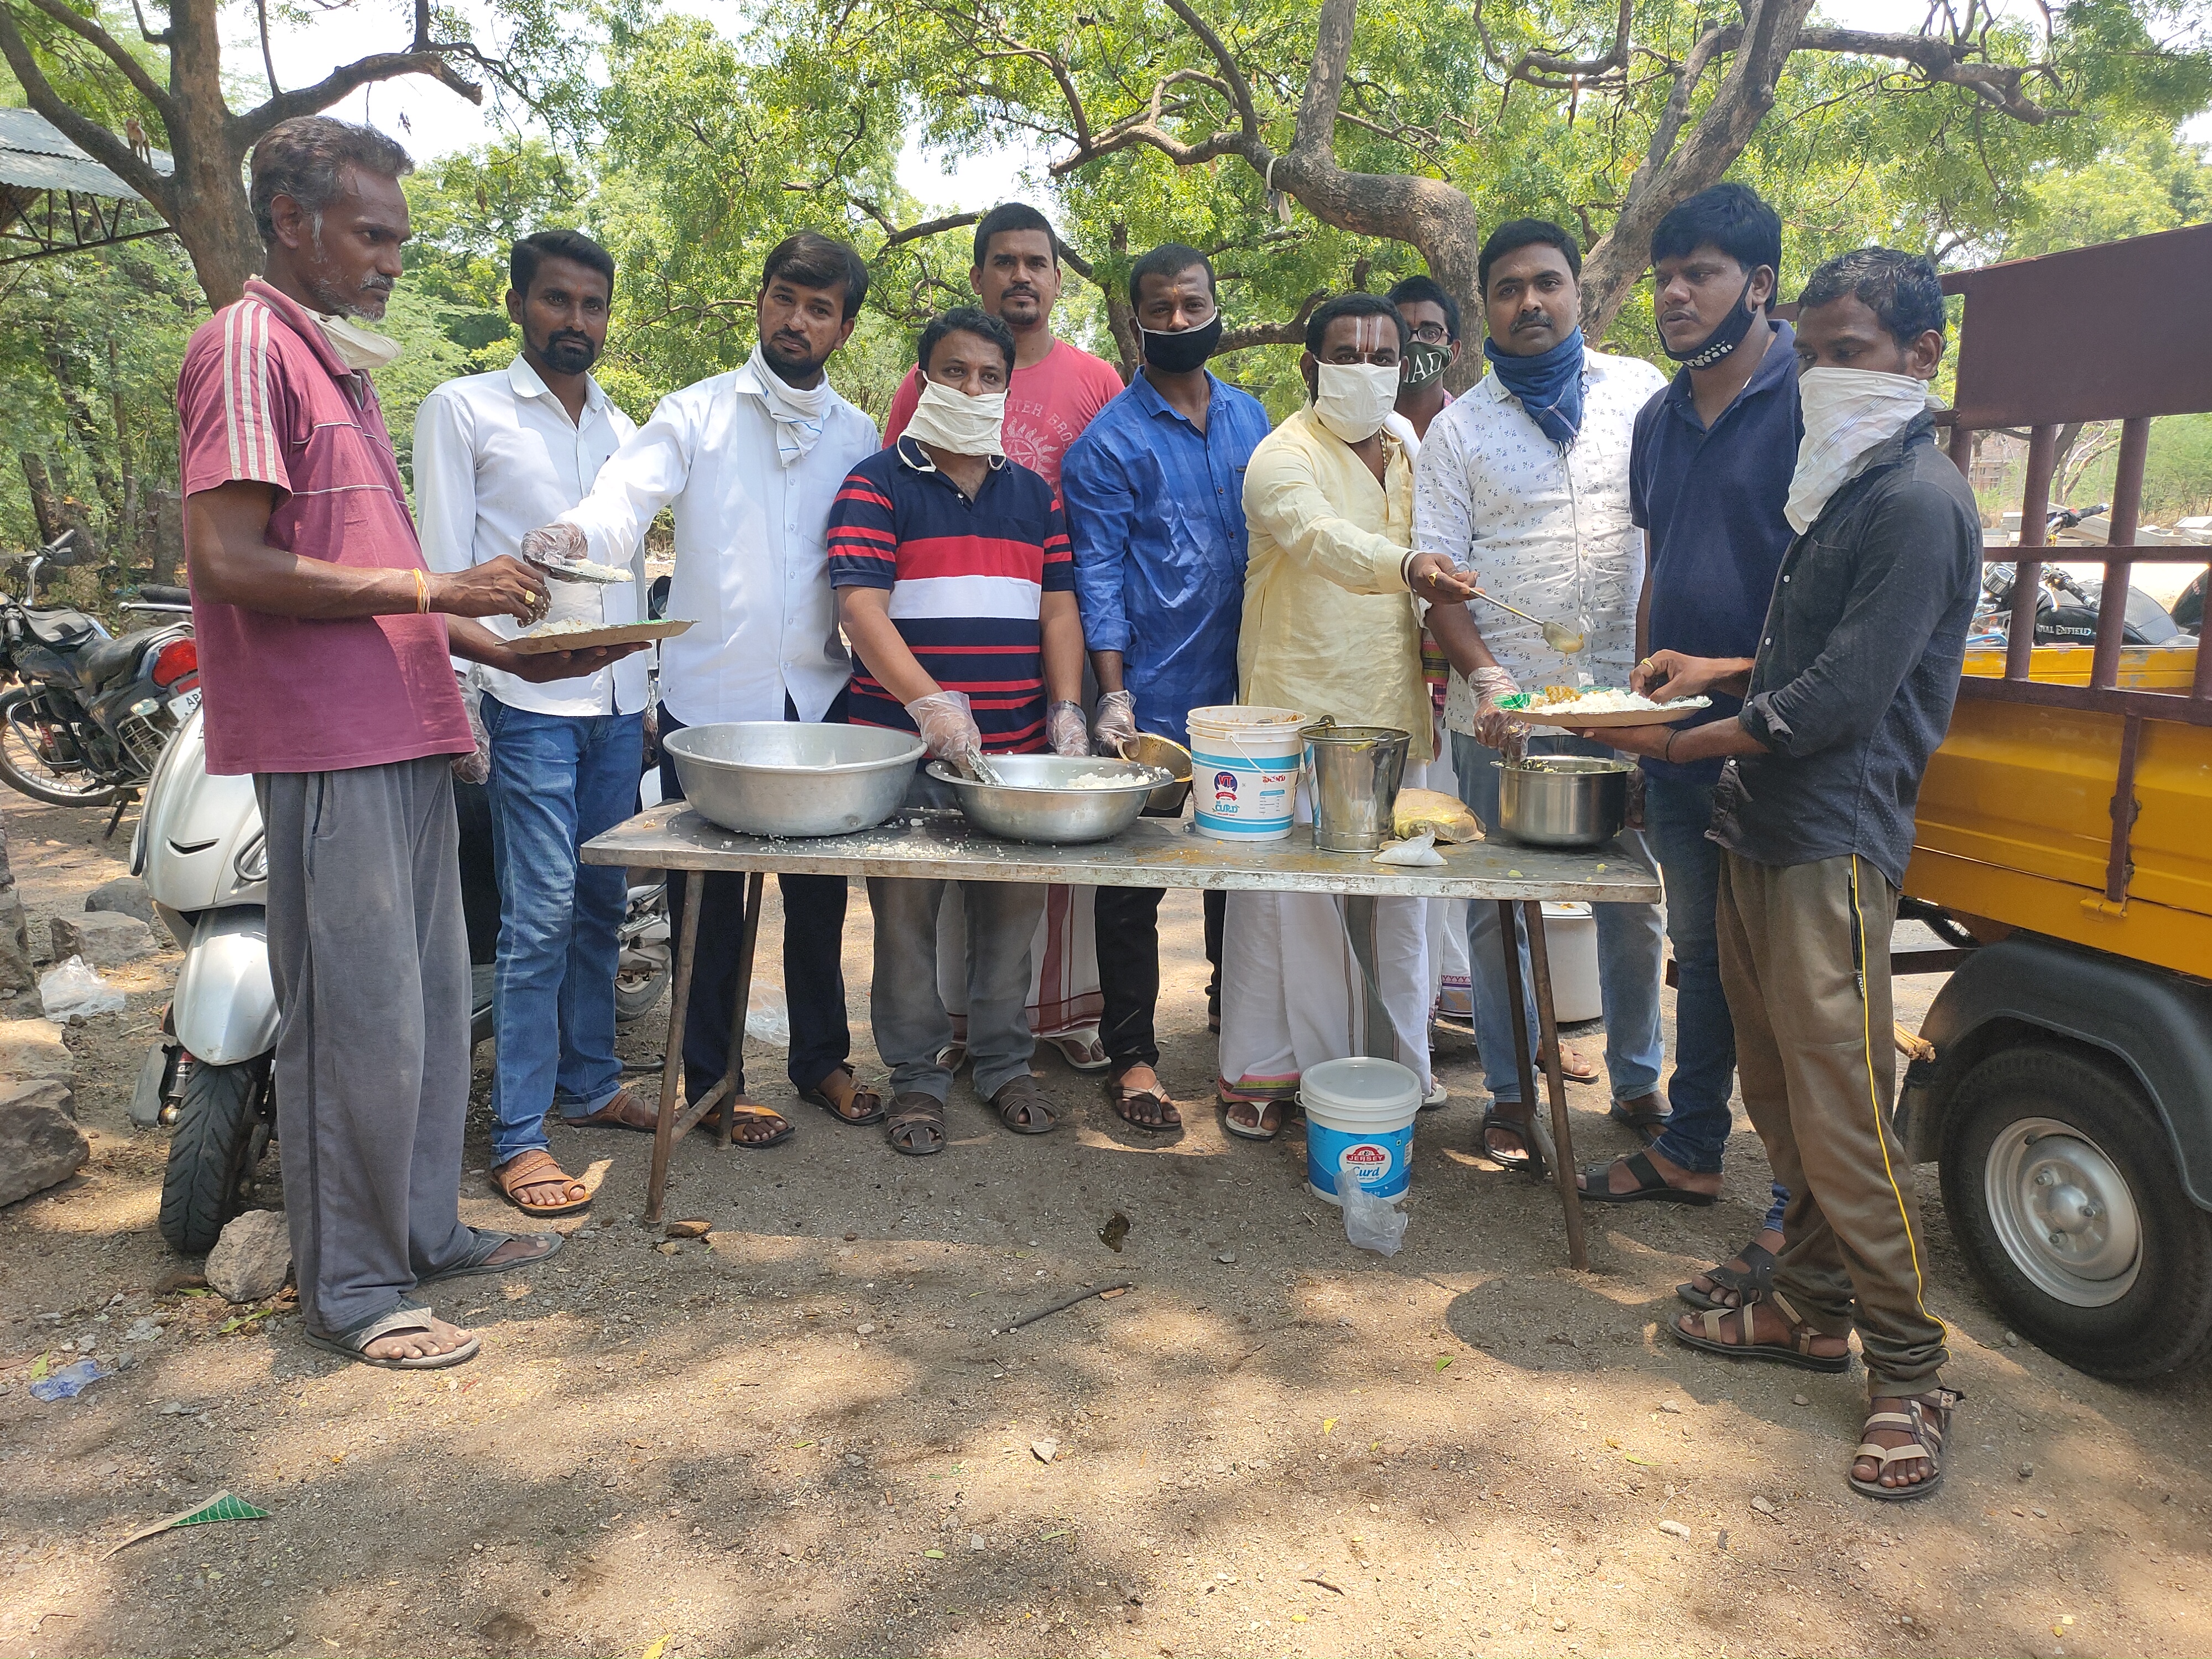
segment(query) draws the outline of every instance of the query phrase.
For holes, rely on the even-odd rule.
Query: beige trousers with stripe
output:
[[[1774,1285],[1813,1326],[1827,1335],[1858,1329],[1873,1395],[1911,1395],[1934,1389],[1947,1354],[1945,1327],[1925,1309],[1928,1258],[1911,1171],[1890,1123],[1896,1079],[1888,944],[1897,896],[1885,878],[1864,860],[1848,855],[1786,868],[1723,854],[1717,908],[1721,976],[1735,1030],[1741,1091],[1778,1180],[1790,1190]]]

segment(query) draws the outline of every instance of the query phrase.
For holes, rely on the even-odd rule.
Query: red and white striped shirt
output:
[[[368,375],[347,369],[308,313],[276,289],[253,279],[240,301],[218,312],[191,337],[178,388],[183,488],[186,496],[240,480],[268,483],[277,492],[264,540],[296,556],[361,568],[426,569],[380,404]],[[209,770],[222,774],[339,770],[471,750],[473,741],[450,666],[444,617],[408,615],[319,620],[289,617],[214,602],[194,593]]]

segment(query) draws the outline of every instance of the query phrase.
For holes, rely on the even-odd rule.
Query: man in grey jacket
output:
[[[1796,343],[1805,432],[1786,514],[1797,533],[1782,562],[1755,659],[1715,660],[1659,651],[1637,665],[1632,686],[1672,699],[1715,689],[1744,696],[1738,717],[1699,726],[1633,728],[1609,734],[1616,744],[1674,763],[1725,757],[1711,833],[1724,850],[1717,907],[1721,964],[1746,1105],[1790,1199],[1771,1290],[1737,1308],[1680,1317],[1677,1340],[1704,1351],[1839,1373],[1849,1366],[1848,1334],[1857,1328],[1874,1398],[1849,1479],[1855,1491],[1888,1501],[1929,1496],[1941,1479],[1942,1438],[1959,1395],[1939,1383],[1948,1334],[1924,1304],[1928,1258],[1909,1166],[1889,1122],[1895,1082],[1888,942],[1925,764],[1947,731],[1978,588],[1981,544],[1976,502],[1957,470],[1936,447],[1925,395],[1945,344],[1938,274],[1925,257],[1872,247],[1840,257],[1817,270],[1803,291]]]

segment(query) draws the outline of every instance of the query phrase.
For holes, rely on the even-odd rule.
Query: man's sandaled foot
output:
[[[1716,1202],[1720,1188],[1720,1176],[1687,1171],[1662,1157],[1645,1151],[1589,1169],[1576,1177],[1577,1187],[1589,1201],[1620,1203],[1658,1201],[1703,1207]]]
[[[1107,1082],[1107,1092],[1115,1113],[1133,1127],[1151,1133],[1161,1133],[1182,1127],[1182,1122],[1178,1108],[1167,1093],[1152,1066],[1136,1064]]]
[[[1507,1171],[1544,1173],[1542,1154],[1535,1147],[1527,1116],[1518,1103],[1494,1102],[1484,1114],[1479,1135],[1482,1154]]]
[[[1111,1065],[1110,1059],[1098,1035],[1094,1031],[1074,1033],[1046,1040],[1061,1056],[1071,1067],[1079,1073],[1091,1073],[1105,1070]]]
[[[866,1127],[884,1122],[885,1115],[882,1095],[875,1088],[860,1085],[849,1066],[841,1065],[813,1089],[806,1091],[801,1098],[817,1105],[842,1122],[857,1127]]]
[[[1632,1129],[1647,1147],[1656,1141],[1667,1127],[1670,1115],[1665,1102],[1655,1092],[1625,1100],[1616,1100],[1609,1109],[1609,1115],[1614,1121]]]
[[[734,1110],[732,1144],[750,1150],[762,1150],[787,1142],[795,1135],[795,1126],[775,1109],[740,1095],[732,1103],[719,1103],[704,1115],[696,1126],[702,1130],[719,1131],[726,1103]]]
[[[1869,1414],[1850,1472],[1849,1481],[1855,1492],[1885,1501],[1907,1501],[1931,1495],[1943,1476],[1942,1444],[1954,1411],[1964,1396],[1958,1391],[1940,1388],[1918,1396],[1874,1396]]]
[[[1285,1102],[1274,1099],[1263,1100],[1221,1098],[1218,1102],[1223,1112],[1224,1127],[1231,1134],[1248,1139],[1267,1141],[1275,1139],[1279,1133],[1286,1115]]]
[[[584,1116],[563,1116],[561,1122],[571,1128],[610,1127],[650,1133],[657,1128],[658,1109],[625,1086],[598,1109]]]
[[[1737,1255],[1726,1263],[1698,1274],[1690,1281],[1675,1286],[1678,1297],[1692,1307],[1705,1310],[1733,1308],[1740,1304],[1747,1291],[1759,1295],[1770,1288],[1784,1238],[1779,1231],[1763,1229]]]
[[[946,1103],[919,1091],[896,1095],[885,1124],[886,1138],[895,1151],[905,1155],[919,1157],[937,1154],[947,1143]]]
[[[1561,1074],[1566,1081],[1587,1085],[1598,1081],[1601,1074],[1598,1064],[1588,1059],[1571,1045],[1561,1044],[1559,1053]],[[1544,1059],[1540,1052],[1536,1063],[1540,1073],[1544,1066]]]
[[[534,1216],[547,1217],[569,1213],[590,1208],[592,1195],[584,1182],[567,1174],[545,1148],[531,1148],[491,1168],[488,1175],[492,1186],[520,1210]]]
[[[1850,1359],[1848,1337],[1822,1334],[1804,1321],[1790,1302],[1778,1291],[1770,1291],[1764,1298],[1735,1308],[1678,1316],[1669,1325],[1675,1339],[1686,1346],[1728,1358],[1759,1359],[1827,1374],[1838,1374],[1849,1369]]]
[[[990,1103],[1004,1126],[1017,1133],[1035,1135],[1049,1133],[1059,1125],[1060,1111],[1045,1095],[1033,1075],[1025,1073],[1008,1081],[990,1097]]]
[[[351,1331],[330,1337],[306,1332],[307,1341],[315,1347],[377,1368],[397,1370],[441,1369],[466,1362],[480,1352],[480,1340],[472,1333],[436,1317],[426,1309],[405,1305]]]

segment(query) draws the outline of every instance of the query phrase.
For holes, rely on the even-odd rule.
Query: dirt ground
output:
[[[1463,1043],[1439,1057],[1451,1104],[1420,1121],[1407,1243],[1388,1261],[1350,1248],[1335,1212],[1304,1193],[1302,1141],[1231,1142],[1207,1109],[1165,1144],[1124,1131],[1094,1081],[1039,1061],[1073,1120],[1049,1138],[1005,1134],[962,1085],[946,1154],[912,1162],[800,1105],[796,1143],[759,1155],[691,1139],[677,1149],[669,1215],[711,1222],[704,1241],[672,1244],[640,1225],[647,1140],[556,1131],[555,1152],[598,1183],[598,1206],[547,1267],[444,1290],[437,1306],[483,1334],[483,1355],[458,1371],[404,1376],[331,1360],[306,1346],[289,1302],[260,1316],[180,1291],[155,1224],[165,1142],[124,1115],[176,960],[169,954],[118,973],[131,1006],[71,1031],[93,1161],[78,1178],[0,1213],[0,1653],[718,1654],[2153,1653],[2212,1652],[2212,1376],[2112,1388],[2011,1341],[1968,1282],[1924,1170],[1937,1310],[1952,1325],[1963,1407],[1946,1489],[1929,1503],[1879,1506],[1843,1485],[1864,1382],[1708,1359],[1663,1334],[1676,1283],[1743,1241],[1767,1201],[1764,1159],[1740,1128],[1719,1206],[1594,1213],[1589,1273],[1569,1272],[1555,1195],[1473,1156],[1480,1076]],[[129,827],[103,845],[99,817],[5,800],[9,840],[37,932],[125,862]],[[1203,1100],[1211,1075],[1197,902],[1170,897],[1164,1073],[1183,1100]],[[131,1365],[70,1402],[36,1403],[25,1387],[34,1357],[72,1347]],[[134,1529],[225,1486],[272,1512],[265,1521],[178,1530],[107,1556]],[[463,1213],[495,1227],[513,1217],[483,1187],[487,1049],[480,1053]],[[1626,1149],[1594,1087],[1573,1090],[1577,1146],[1586,1160]],[[1002,1334],[1019,1315],[1122,1279],[1133,1288]],[[856,893],[847,970],[865,1007],[867,909]],[[780,1054],[753,1047],[754,1088],[787,1102]],[[659,1014],[625,1034],[630,1059],[659,1052]],[[1900,985],[1900,1018],[1912,1018],[1935,986]],[[1130,1224],[1119,1255],[1098,1234],[1117,1212]],[[862,1017],[855,1058],[880,1077]]]

